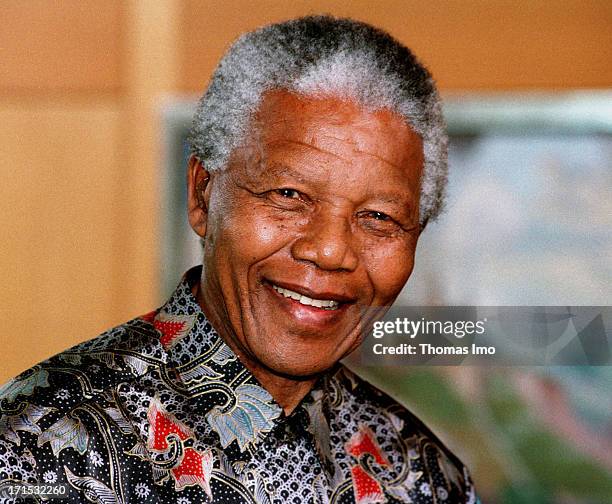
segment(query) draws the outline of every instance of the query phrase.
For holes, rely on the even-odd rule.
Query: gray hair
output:
[[[422,137],[424,148],[424,169],[421,181],[420,208],[420,227],[438,216],[443,205],[447,175],[447,149],[448,139],[439,96],[432,77],[411,51],[385,32],[362,22],[328,16],[309,16],[263,27],[243,35],[231,46],[220,62],[205,93],[198,104],[189,136],[192,154],[202,161],[209,171],[221,170],[225,167],[232,151],[244,143],[250,121],[257,110],[264,92],[274,89],[282,89],[308,96],[331,96],[352,99],[369,110],[386,108],[400,115]]]

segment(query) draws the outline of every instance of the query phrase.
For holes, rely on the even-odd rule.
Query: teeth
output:
[[[272,283],[272,287],[278,292],[285,297],[293,299],[299,302],[304,305],[312,306],[329,310],[334,310],[338,308],[339,304],[337,301],[329,300],[322,300],[310,298],[293,291],[286,289],[280,287],[273,284]]]

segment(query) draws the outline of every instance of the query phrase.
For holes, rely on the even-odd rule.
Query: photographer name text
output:
[[[372,336],[377,339],[387,336],[395,336],[400,335],[413,340],[419,336],[429,336],[436,335],[451,336],[460,340],[466,336],[481,335],[485,333],[486,318],[479,320],[455,320],[451,321],[427,320],[423,318],[416,320],[405,318],[396,318],[395,320],[377,321],[373,324]],[[469,345],[462,345],[452,344],[449,340],[449,344],[441,345],[433,345],[429,343],[404,343],[398,344],[378,343],[372,344],[372,352],[376,355],[423,355],[427,356],[442,355],[495,355],[496,349],[492,346],[480,346],[473,343]]]

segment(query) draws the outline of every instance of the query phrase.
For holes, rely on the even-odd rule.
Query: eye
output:
[[[300,194],[297,190],[289,188],[282,188],[280,189],[276,189],[274,192],[279,195],[285,198],[292,199],[298,199],[300,198]]]
[[[359,217],[363,227],[368,231],[377,235],[386,236],[396,235],[401,232],[401,227],[397,221],[387,214],[379,211],[369,210],[359,212]]]
[[[300,210],[305,208],[310,201],[307,195],[293,188],[279,188],[270,190],[264,193],[266,200],[273,206],[282,210]]]
[[[373,212],[369,212],[371,217],[375,219],[375,220],[384,221],[388,221],[392,219],[388,215],[381,212],[375,211],[371,211]]]

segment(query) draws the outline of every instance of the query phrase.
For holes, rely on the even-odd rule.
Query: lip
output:
[[[295,323],[297,327],[319,331],[333,327],[345,316],[349,307],[353,304],[354,300],[346,296],[328,292],[316,292],[311,289],[285,282],[265,281],[264,283],[265,289],[270,297],[272,303],[288,314],[291,320]],[[285,297],[272,288],[272,284],[294,291],[311,298],[317,299],[338,301],[339,305],[336,309],[330,310],[308,305],[304,305],[296,300]]]
[[[265,279],[264,281],[267,286],[271,287],[271,283],[282,288],[290,290],[313,299],[328,300],[336,301],[341,304],[354,303],[357,299],[340,293],[327,291],[315,291],[307,287],[282,281],[272,280]]]

